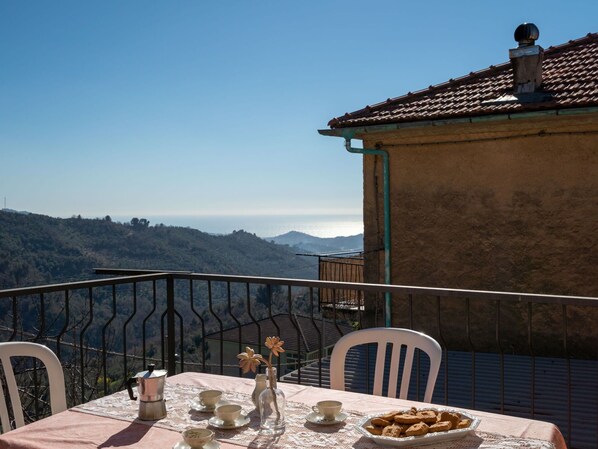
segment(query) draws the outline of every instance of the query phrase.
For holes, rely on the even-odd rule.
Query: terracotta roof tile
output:
[[[591,33],[586,36],[559,46],[550,47],[545,50],[543,66],[543,91],[552,94],[552,101],[522,104],[521,103],[483,104],[487,100],[491,100],[512,92],[512,70],[510,62],[494,66],[433,86],[373,105],[369,105],[362,109],[331,120],[328,125],[332,128],[337,128],[430,120],[434,120],[553,109],[598,106],[598,33]]]

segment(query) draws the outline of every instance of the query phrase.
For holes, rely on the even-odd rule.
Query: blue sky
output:
[[[508,60],[508,49],[514,47],[513,31],[520,22],[534,22],[540,29],[539,44],[547,48],[598,30],[598,1],[565,2],[561,1],[297,1],[54,1],[0,0],[0,201],[6,197],[7,207],[55,216],[154,215],[337,214],[362,212],[361,157],[346,152],[340,139],[320,136],[317,132],[334,116]]]

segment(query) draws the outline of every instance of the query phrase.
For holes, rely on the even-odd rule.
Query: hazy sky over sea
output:
[[[279,236],[291,231],[296,231],[323,238],[327,237],[350,236],[363,233],[363,220],[361,214],[355,215],[277,215],[251,215],[195,216],[143,216],[149,221],[151,226],[161,224],[168,226],[177,226],[193,228],[212,234],[228,234],[234,231],[242,230],[256,235],[263,238]],[[110,216],[115,221],[126,223],[131,221],[132,216]]]
[[[316,129],[325,128],[332,117],[508,60],[508,49],[517,46],[512,37],[516,25],[529,20],[540,27],[539,44],[546,48],[597,31],[598,1],[385,1],[319,0],[294,2],[274,1],[47,1],[0,1],[0,199],[10,208],[57,216],[154,215],[361,214],[362,204],[361,157],[345,152],[341,139],[319,136]]]

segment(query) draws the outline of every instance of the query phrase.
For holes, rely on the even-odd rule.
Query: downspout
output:
[[[390,193],[389,170],[389,157],[387,151],[379,149],[374,149],[356,148],[351,146],[352,135],[348,136],[344,136],[345,140],[345,147],[348,152],[356,154],[382,156],[383,160],[383,197],[384,219],[384,250],[385,284],[391,285],[391,241],[390,218]],[[392,300],[390,292],[385,292],[385,327],[391,327],[392,309]]]

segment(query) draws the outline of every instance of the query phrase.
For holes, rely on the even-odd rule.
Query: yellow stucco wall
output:
[[[598,296],[598,114],[489,121],[482,123],[423,127],[362,136],[366,148],[380,147],[388,151],[390,157],[393,284],[576,295]],[[364,209],[366,261],[365,282],[383,282],[383,231],[382,162],[380,157],[364,156]]]

